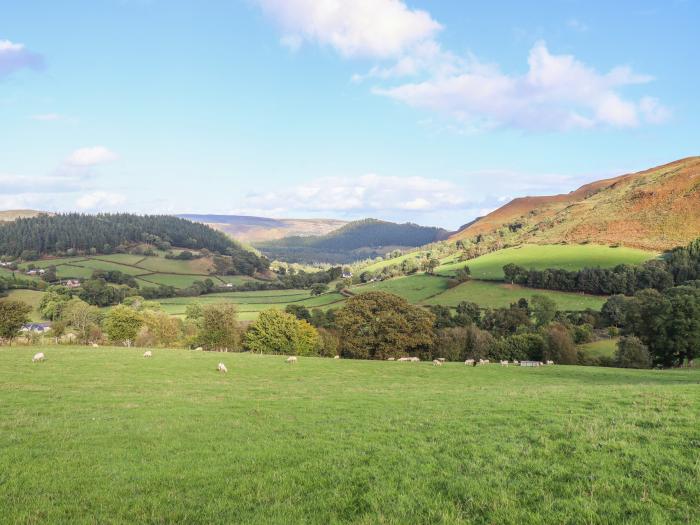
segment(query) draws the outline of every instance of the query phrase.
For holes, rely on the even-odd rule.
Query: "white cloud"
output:
[[[413,46],[432,37],[442,27],[427,12],[408,8],[404,2],[399,0],[256,0],[266,14],[277,22],[283,31],[283,44],[296,50],[304,40],[331,47],[344,56],[349,57],[361,56],[378,58],[397,57]]]
[[[543,131],[581,129],[600,127],[626,128],[638,126],[643,123],[657,124],[668,119],[671,113],[661,102],[650,97],[634,99],[625,96],[622,91],[626,86],[650,83],[654,77],[634,73],[628,66],[617,67],[602,74],[570,54],[552,54],[544,42],[538,42],[530,49],[527,74],[510,74],[502,71],[498,65],[482,63],[473,55],[461,56],[444,49],[436,37],[442,26],[426,12],[409,8],[403,0],[256,0],[266,14],[278,23],[283,33],[282,44],[296,51],[306,41],[333,48],[344,57],[368,57],[378,62],[366,73],[353,75],[351,79],[357,83],[371,78],[386,82],[396,78],[415,77],[414,81],[394,85],[374,86],[373,92],[412,106],[437,112],[459,122],[460,128],[471,132],[500,127]],[[589,29],[582,21],[572,18],[566,24],[574,30],[583,31]]]
[[[463,207],[468,201],[464,191],[458,186],[448,181],[418,177],[381,176],[374,174],[368,174],[357,177],[328,177],[314,180],[300,186],[257,194],[248,195],[238,213],[277,215],[301,214],[319,212],[352,214],[356,216],[364,216],[368,214],[391,214],[395,212],[410,211],[425,212]]]
[[[97,146],[93,147],[88,147],[77,149],[66,159],[66,163],[73,166],[88,167],[111,162],[117,159],[118,157],[115,153],[102,146]]]
[[[631,127],[639,125],[641,121],[656,123],[668,117],[668,110],[654,99],[644,98],[638,101],[626,99],[619,93],[619,87],[650,82],[652,77],[636,74],[628,67],[618,67],[603,75],[570,55],[551,54],[544,42],[539,42],[531,49],[528,60],[529,70],[525,75],[509,75],[502,72],[498,66],[482,63],[472,58],[460,73],[434,76],[422,82],[408,83],[388,88],[375,88],[374,92],[402,102],[414,107],[430,109],[482,128],[506,126],[532,130],[562,130],[600,126]]]
[[[95,191],[83,195],[78,198],[75,203],[77,208],[85,210],[91,210],[111,208],[121,205],[126,201],[126,197],[121,194],[99,191]]]
[[[41,69],[44,65],[43,57],[26,49],[24,45],[20,43],[15,43],[8,40],[0,40],[0,79],[16,71],[27,68],[34,69]]]

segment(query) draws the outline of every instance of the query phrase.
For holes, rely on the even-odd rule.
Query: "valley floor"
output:
[[[31,364],[37,347],[0,347],[0,521],[15,523],[134,523],[138,522],[229,523],[694,523],[700,522],[700,370],[643,371],[586,367],[505,368],[495,365],[474,368],[454,363],[443,365],[300,358],[297,365],[286,365],[283,357],[154,349],[153,359],[142,358],[143,349],[45,347],[47,362]],[[228,365],[228,375],[214,371],[219,360]]]

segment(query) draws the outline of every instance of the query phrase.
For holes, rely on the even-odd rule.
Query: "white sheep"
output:
[[[409,361],[414,362],[419,362],[420,360],[420,358],[418,357],[411,357],[410,356]]]
[[[220,362],[217,367],[217,369],[219,372],[226,373],[228,372],[227,367],[221,362]]]
[[[203,349],[200,345],[200,347],[195,348],[195,351],[203,351]]]
[[[45,354],[42,352],[38,352],[40,353],[36,353],[32,359],[32,362],[40,362],[45,360]]]
[[[490,360],[479,359],[479,364],[481,365],[485,364],[489,364],[490,362]]]
[[[465,360],[464,364],[469,366],[473,366],[475,363],[474,359],[468,359],[466,360]]]
[[[443,363],[438,359],[436,359],[432,361],[433,366],[442,366]]]
[[[340,359],[340,356],[339,355],[335,355],[334,358],[335,359]]]
[[[550,360],[547,360],[546,363],[548,365],[554,365],[554,361]]]
[[[407,357],[402,357],[397,360],[397,361],[402,362],[407,362],[411,360],[411,358]]]
[[[295,356],[290,356],[286,359],[286,363],[292,364],[297,363],[297,357]]]
[[[500,363],[501,366],[503,366],[507,367],[509,363],[508,362],[507,360],[501,360]]]
[[[144,352],[143,357],[145,358],[149,358],[153,356],[152,351],[148,350],[149,351]]]
[[[92,343],[92,347],[94,348],[98,348],[100,346],[96,343]]]
[[[397,360],[393,357],[390,357],[386,360],[390,361],[394,361]]]
[[[517,360],[513,360],[513,364],[518,365],[519,363],[519,361]]]

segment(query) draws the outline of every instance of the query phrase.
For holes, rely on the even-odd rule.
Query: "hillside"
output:
[[[166,252],[173,247],[185,248],[189,250],[203,250],[230,256],[232,272],[250,274],[266,271],[269,265],[268,261],[245,249],[226,235],[205,225],[170,216],[157,216],[125,214],[109,214],[87,215],[73,214],[41,215],[30,218],[22,218],[0,224],[0,254],[14,258],[33,259],[45,256],[65,256],[107,254],[117,251],[123,252],[135,245],[146,243]]]
[[[587,242],[609,245],[617,244],[649,250],[664,250],[688,243],[700,234],[700,157],[691,157],[637,173],[628,174],[587,184],[567,194],[518,198],[451,235],[450,240],[472,240],[478,236],[495,235],[509,244],[526,242],[542,244]]]
[[[215,229],[223,232],[238,240],[250,243],[270,241],[292,236],[302,236],[325,235],[345,225],[347,221],[331,219],[279,219],[250,216],[199,214],[180,214],[179,217],[206,224]]]
[[[398,248],[415,247],[446,239],[449,234],[445,229],[421,226],[411,223],[400,224],[372,219],[365,219],[352,222],[326,235],[305,237],[295,236],[269,242],[256,243],[256,247],[268,257],[290,262],[316,263],[314,262],[347,263],[366,258],[379,256]]]
[[[27,218],[34,217],[41,214],[46,212],[39,211],[35,210],[24,209],[22,210],[6,210],[0,211],[0,222],[9,221],[13,221],[19,218]]]

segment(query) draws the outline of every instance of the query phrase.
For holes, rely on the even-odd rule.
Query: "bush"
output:
[[[437,330],[433,354],[436,357],[444,358],[449,361],[457,361],[461,359],[465,352],[467,335],[467,330],[463,327],[450,327]]]
[[[558,364],[577,364],[578,360],[578,355],[576,347],[569,331],[562,324],[552,324],[545,332],[544,341],[545,339],[545,351],[543,357],[546,360],[552,360]]]
[[[633,336],[619,338],[617,349],[614,360],[615,366],[626,368],[650,368],[652,363],[651,356],[647,347],[643,344],[641,340]]]
[[[248,329],[245,335],[245,345],[248,350],[261,353],[293,355],[312,355],[317,354],[321,345],[321,341],[318,331],[306,321],[297,319],[294,315],[275,309],[262,311],[257,320]]]
[[[215,304],[202,307],[201,316],[199,320],[199,327],[197,338],[198,343],[207,350],[226,351],[240,351],[241,329],[238,320],[238,312],[236,306],[227,302],[226,304]]]

